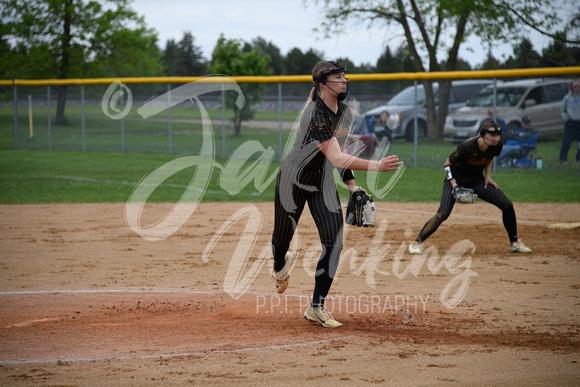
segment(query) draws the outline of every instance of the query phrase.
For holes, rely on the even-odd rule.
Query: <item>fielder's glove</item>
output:
[[[453,188],[453,196],[456,202],[459,203],[474,203],[478,195],[474,193],[473,189],[462,187],[458,185]]]
[[[376,219],[376,208],[373,200],[362,187],[358,187],[351,195],[347,205],[345,222],[350,225],[355,225],[359,227],[374,227]]]

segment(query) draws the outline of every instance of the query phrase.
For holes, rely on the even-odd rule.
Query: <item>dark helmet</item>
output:
[[[530,123],[531,121],[531,117],[528,115],[526,115],[522,117],[521,120],[522,123]]]
[[[313,76],[313,81],[323,83],[321,84],[326,84],[327,75],[332,74],[342,73],[346,73],[347,71],[346,67],[341,66],[338,62],[328,61],[326,61],[332,65],[336,66],[335,68],[324,70],[320,73],[320,76]]]
[[[318,62],[313,71],[313,81],[325,85],[327,84],[327,75],[333,74],[346,73],[347,69],[339,64],[338,62],[328,61],[322,61]],[[333,91],[337,94],[337,101],[343,101],[347,97],[348,93],[348,85],[350,81],[346,79],[346,92],[337,92],[329,86],[327,85],[328,88]],[[320,66],[327,69],[321,71],[319,76],[314,75],[317,71],[316,70]],[[335,67],[329,67],[333,65]],[[314,85],[316,88],[316,83]]]
[[[502,130],[500,126],[496,123],[492,121],[486,121],[481,125],[480,136],[483,137],[486,133],[497,134],[502,135]]]

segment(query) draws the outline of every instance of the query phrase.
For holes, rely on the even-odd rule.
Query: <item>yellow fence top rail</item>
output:
[[[312,81],[311,75],[289,75],[285,76],[235,76],[231,77],[223,76],[188,77],[136,77],[102,78],[52,79],[26,79],[0,80],[0,86],[14,86],[84,85],[110,84],[118,81],[125,84],[150,83],[183,83],[198,82],[223,83],[227,82],[248,83],[277,83],[308,82]],[[535,68],[523,69],[497,70],[463,71],[433,72],[382,73],[362,74],[348,74],[348,78],[354,81],[382,81],[405,80],[418,80],[429,79],[433,80],[448,79],[502,78],[517,77],[532,77],[555,76],[580,75],[580,65],[570,67]]]

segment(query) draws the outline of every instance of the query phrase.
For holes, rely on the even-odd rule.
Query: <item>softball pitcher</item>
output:
[[[395,155],[375,161],[361,159],[343,152],[352,113],[342,101],[347,97],[349,80],[345,78],[346,69],[335,62],[320,61],[313,68],[313,88],[301,117],[299,130],[293,148],[281,163],[275,190],[275,222],[272,239],[272,248],[274,257],[273,273],[278,293],[283,293],[288,286],[289,272],[295,258],[288,250],[299,220],[306,203],[315,222],[322,246],[322,250],[315,273],[315,283],[312,301],[304,314],[305,319],[319,324],[325,327],[336,328],[343,325],[336,321],[324,305],[327,296],[337,269],[343,245],[342,237],[343,217],[341,206],[332,171],[337,168],[343,180],[351,193],[357,189],[352,170],[368,170],[385,172],[396,170],[401,163]]]

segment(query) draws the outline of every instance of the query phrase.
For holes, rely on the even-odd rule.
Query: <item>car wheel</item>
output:
[[[426,136],[426,122],[422,120],[418,120],[417,125],[417,140],[420,141]],[[411,120],[407,126],[405,138],[406,138],[406,140],[411,142],[414,141],[414,120]]]

